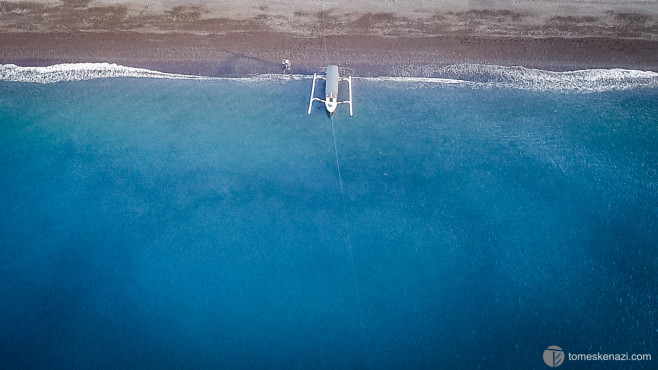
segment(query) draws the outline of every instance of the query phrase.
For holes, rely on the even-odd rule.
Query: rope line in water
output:
[[[346,205],[343,185],[337,146],[337,144],[333,117],[330,117],[331,123],[337,169],[341,196],[341,200],[347,236],[348,251],[349,251],[353,281],[357,302],[361,335],[367,360],[368,369],[371,369],[370,361],[369,346],[365,330],[363,316],[363,312],[359,289],[356,276],[355,267],[352,244],[351,241],[351,234],[346,209]]]

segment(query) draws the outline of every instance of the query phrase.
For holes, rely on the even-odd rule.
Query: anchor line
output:
[[[324,50],[325,60],[325,64],[328,64],[328,56],[326,38],[326,32],[325,23],[324,19],[325,11],[324,1],[322,1],[322,35]]]
[[[364,347],[368,369],[372,369],[371,364],[369,345],[366,334],[363,317],[363,311],[356,273],[353,251],[351,240],[351,233],[348,220],[342,177],[340,166],[333,116],[330,116],[336,163],[340,190],[342,207],[347,238],[347,242],[350,260],[352,277],[357,304],[361,339]],[[325,62],[328,66],[328,55],[326,38],[325,17],[325,9],[324,0],[322,2],[322,34]]]
[[[351,233],[348,220],[345,198],[337,146],[337,144],[333,117],[330,117],[331,122],[333,139],[335,152],[335,156],[339,183],[344,221],[346,230],[347,242],[350,259],[353,282],[356,297],[359,316],[359,322],[361,338],[364,346],[368,368],[371,369],[370,360],[369,342],[366,335],[363,317],[363,311],[359,289],[356,275],[352,244],[351,241]]]

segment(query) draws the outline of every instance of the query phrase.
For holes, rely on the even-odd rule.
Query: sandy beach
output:
[[[281,72],[281,59],[291,59],[293,73],[313,73],[329,63],[336,63],[358,76],[436,76],[440,66],[463,63],[514,65],[557,71],[593,68],[622,68],[658,71],[658,18],[651,3],[647,9],[606,9],[582,8],[580,13],[563,9],[506,8],[504,3],[490,9],[459,7],[427,7],[427,1],[392,3],[378,8],[361,1],[349,8],[336,1],[313,7],[295,1],[277,2],[270,8],[260,2],[248,1],[239,5],[227,1],[210,4],[179,5],[165,2],[133,2],[129,4],[107,1],[75,1],[18,2],[0,2],[0,63],[37,66],[68,62],[108,62],[169,72],[216,76],[238,76]]]

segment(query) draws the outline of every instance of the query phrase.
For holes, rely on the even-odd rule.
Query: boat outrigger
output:
[[[353,116],[352,101],[352,92],[351,75],[345,78],[339,76],[338,66],[334,65],[329,65],[327,68],[325,77],[321,77],[314,73],[313,79],[313,83],[309,105],[308,114],[311,114],[313,101],[317,100],[324,103],[327,111],[331,116],[335,111],[338,105],[339,104],[349,104],[350,110],[350,116]],[[347,81],[349,89],[349,100],[342,101],[338,101],[338,85],[339,81]],[[321,99],[314,96],[315,92],[315,84],[316,80],[321,78],[326,81],[325,86],[325,100]]]

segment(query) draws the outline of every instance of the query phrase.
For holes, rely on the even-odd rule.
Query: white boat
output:
[[[330,114],[334,113],[338,105],[338,86],[339,76],[338,67],[335,65],[329,65],[326,72],[325,97],[325,106],[327,110]]]
[[[311,114],[313,101],[317,100],[324,103],[327,111],[331,115],[335,112],[338,105],[341,104],[349,104],[350,108],[350,116],[353,116],[352,101],[352,94],[351,75],[346,78],[341,78],[339,75],[338,66],[334,65],[329,65],[327,68],[325,77],[318,76],[317,74],[314,74],[313,83],[309,105],[308,114]],[[349,90],[349,100],[341,101],[338,100],[339,86],[339,81],[347,81]],[[321,99],[314,96],[315,92],[315,86],[316,80],[321,78],[325,80],[325,100]]]

